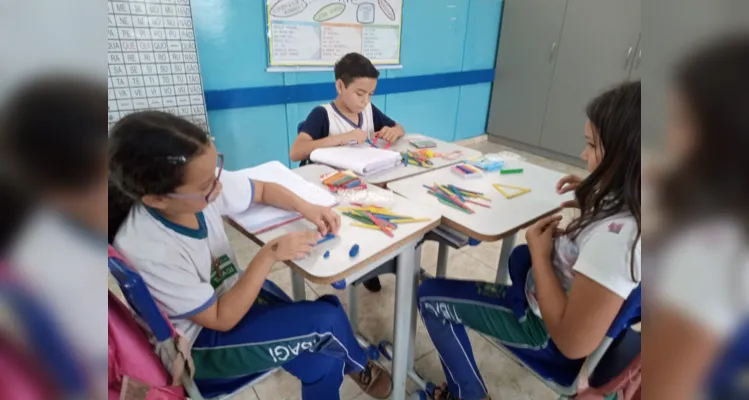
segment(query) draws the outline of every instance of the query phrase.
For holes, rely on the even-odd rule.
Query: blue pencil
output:
[[[465,202],[465,199],[457,188],[451,184],[448,187],[451,189],[462,202]]]

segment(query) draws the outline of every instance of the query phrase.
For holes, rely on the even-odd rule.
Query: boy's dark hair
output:
[[[38,194],[57,189],[78,189],[87,187],[101,175],[104,161],[107,138],[107,90],[105,86],[80,77],[72,76],[45,76],[34,80],[22,86],[0,110],[0,157],[9,175],[23,183],[23,187],[32,193]]]
[[[720,38],[704,45],[683,59],[676,69],[675,84],[678,93],[685,101],[690,117],[695,123],[694,150],[666,180],[660,195],[669,225],[673,228],[680,223],[690,223],[695,218],[707,218],[717,215],[728,215],[735,221],[739,222],[749,232],[749,148],[749,34],[744,34]]]
[[[342,57],[335,65],[334,71],[336,80],[342,80],[346,88],[350,83],[359,78],[369,78],[378,79],[379,75],[379,71],[374,66],[369,59],[358,53],[349,53]]]
[[[200,154],[210,142],[208,134],[195,125],[179,117],[164,112],[154,111],[144,111],[128,115],[121,119],[111,130],[109,142],[109,214],[108,239],[111,244],[119,228],[126,218],[131,208],[145,195],[165,195],[171,193],[183,183],[185,167],[193,157]]]
[[[615,215],[622,212],[629,212],[637,222],[637,235],[632,245],[630,262],[632,280],[636,281],[634,270],[635,248],[641,234],[641,186],[641,82],[635,81],[622,84],[601,94],[590,102],[586,109],[587,116],[592,125],[596,137],[604,151],[600,164],[580,185],[575,192],[575,197],[580,206],[581,212],[580,217],[571,222],[566,231],[574,238],[592,223]]]

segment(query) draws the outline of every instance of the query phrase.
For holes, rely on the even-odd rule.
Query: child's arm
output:
[[[268,243],[262,248],[249,264],[235,285],[210,306],[189,319],[193,322],[206,328],[224,332],[233,329],[245,315],[254,303],[271,268],[275,262],[301,258],[310,252],[318,240],[318,234],[314,232],[296,232],[284,236]]]
[[[532,259],[532,267],[536,288],[536,295],[543,320],[552,339],[562,354],[571,359],[578,359],[588,356],[597,348],[624,302],[623,298],[587,276],[576,271],[570,291],[567,296],[555,273],[551,260],[552,244],[552,236],[562,216],[551,216],[541,220],[527,231],[526,236]]]
[[[253,203],[267,204],[279,208],[296,211],[315,224],[322,235],[324,235],[330,232],[337,234],[340,227],[340,217],[331,209],[327,207],[323,207],[312,204],[301,198],[293,192],[278,184],[268,182],[254,181],[254,194]]]
[[[377,136],[389,141],[394,141],[405,135],[405,131],[403,127],[386,115],[373,104],[372,105],[373,120],[375,133]]]
[[[305,132],[300,132],[291,147],[290,152],[290,160],[296,162],[301,161],[309,158],[310,155],[315,149],[322,148],[334,147],[348,144],[352,142],[361,143],[367,139],[367,134],[361,130],[356,130],[345,134],[325,137],[319,139],[315,139],[309,134]]]

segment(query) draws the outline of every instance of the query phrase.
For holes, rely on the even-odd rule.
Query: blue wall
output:
[[[332,72],[269,73],[265,71],[267,64],[264,11],[264,0],[192,0],[192,8],[211,131],[220,150],[225,154],[227,168],[238,169],[273,160],[279,160],[290,165],[288,150],[296,135],[297,124],[304,119],[312,108],[324,102],[320,100],[298,103],[287,103],[284,99],[318,98],[321,93],[334,93]],[[403,125],[408,132],[421,133],[449,141],[459,140],[484,134],[487,116],[501,13],[502,0],[404,0],[401,57],[403,69],[382,71],[378,92],[387,94],[375,96],[373,102],[387,114]],[[410,91],[419,87],[439,87],[435,89]]]

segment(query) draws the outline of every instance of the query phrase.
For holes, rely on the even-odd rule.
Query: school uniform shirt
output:
[[[358,116],[359,122],[352,121],[343,115],[332,102],[331,103],[320,105],[312,110],[305,121],[300,126],[300,132],[304,132],[308,134],[315,140],[331,136],[343,134],[359,129],[365,132],[370,136],[384,127],[391,127],[396,125],[395,121],[388,117],[374,105],[370,103],[366,107]]]
[[[210,307],[236,283],[241,273],[224,228],[222,216],[242,212],[251,205],[254,192],[254,182],[241,175],[225,170],[221,177],[223,189],[218,198],[197,215],[199,226],[197,230],[175,224],[167,220],[156,210],[140,205],[134,206],[115,237],[114,246],[133,266],[140,273],[158,304],[175,326],[192,344],[202,328],[188,319]]]
[[[625,300],[641,281],[641,242],[638,238],[636,245],[634,264],[630,265],[631,255],[631,248],[637,235],[637,221],[628,213],[621,213],[593,223],[586,228],[573,241],[566,234],[555,238],[552,254],[552,262],[555,273],[566,293],[570,291],[575,272],[581,273]],[[537,316],[542,317],[536,296],[535,280],[531,268],[526,281],[525,294],[531,309]],[[631,279],[633,271],[635,280]]]
[[[729,340],[741,326],[749,320],[749,239],[740,224],[729,218],[716,218],[687,226],[673,235],[653,259],[654,273],[654,284],[647,287],[652,291],[647,298],[657,301],[662,305],[668,305],[722,340]]]

